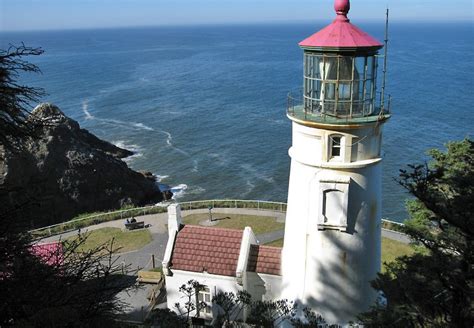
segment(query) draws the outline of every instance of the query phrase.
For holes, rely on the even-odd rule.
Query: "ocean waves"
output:
[[[82,112],[83,110],[85,120],[94,120],[101,123],[112,125],[122,128],[130,129],[134,129],[150,131],[154,131],[154,129],[140,122],[128,122],[116,119],[105,118],[101,118],[91,114],[89,110],[89,103],[86,99],[82,103]]]
[[[134,169],[156,172],[159,183],[166,184],[175,191],[175,199],[184,201],[206,198],[248,198],[281,201],[286,199],[290,161],[287,150],[291,142],[291,126],[285,115],[287,90],[301,85],[302,71],[301,50],[296,46],[297,36],[314,32],[314,26],[288,24],[284,26],[234,26],[217,30],[213,27],[163,28],[69,32],[63,31],[60,43],[55,33],[23,34],[24,40],[33,39],[47,50],[48,55],[41,56],[41,67],[45,73],[40,82],[26,78],[25,83],[36,84],[46,89],[52,101],[96,135],[133,151],[134,155],[124,160]],[[394,96],[393,107],[394,116],[384,128],[383,216],[401,220],[406,217],[403,200],[407,197],[394,179],[405,164],[424,160],[421,154],[428,148],[441,147],[443,143],[472,134],[473,111],[469,107],[471,94],[465,88],[473,83],[470,74],[458,74],[473,67],[469,38],[472,27],[452,24],[417,26],[421,33],[409,33],[412,28],[404,23],[392,25],[387,90]],[[92,51],[86,50],[91,38],[101,40]],[[445,43],[442,52],[438,51],[440,38]],[[232,42],[227,41],[232,30]],[[124,41],[123,32],[130,36]],[[417,83],[421,75],[424,83]],[[421,130],[413,126],[424,126]]]

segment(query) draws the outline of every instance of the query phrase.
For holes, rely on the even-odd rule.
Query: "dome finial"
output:
[[[348,0],[335,0],[334,4],[334,8],[338,16],[339,15],[346,16],[350,9],[350,1]]]

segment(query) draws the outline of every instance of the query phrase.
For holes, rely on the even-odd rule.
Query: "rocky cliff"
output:
[[[129,151],[115,146],[94,136],[86,130],[81,128],[77,122],[65,116],[59,108],[50,104],[42,104],[35,108],[29,120],[42,122],[35,137],[25,143],[20,151],[10,151],[0,145],[0,208],[4,210],[16,205],[20,210],[12,212],[12,218],[27,218],[29,226],[48,225],[67,220],[80,213],[119,208],[125,205],[142,205],[163,201],[163,196],[152,175],[133,171],[120,159],[134,154]]]

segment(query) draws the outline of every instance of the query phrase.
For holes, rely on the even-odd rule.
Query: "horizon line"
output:
[[[182,23],[176,24],[172,23],[166,24],[156,24],[104,26],[64,27],[38,28],[40,29],[8,29],[3,27],[0,33],[31,32],[78,31],[97,30],[131,29],[148,28],[187,27],[200,26],[204,27],[221,26],[239,26],[246,25],[250,26],[255,25],[305,25],[314,23],[321,24],[330,24],[333,20],[321,19],[313,19],[311,20],[282,20],[260,21],[246,21],[224,22],[204,22]],[[458,23],[469,23],[473,24],[474,20],[468,18],[464,19],[450,20],[452,19],[427,19],[423,20],[411,18],[399,18],[395,19],[391,19],[389,23],[410,23],[417,24],[436,23],[445,24],[449,23],[453,24]],[[355,22],[356,24],[377,23],[385,24],[385,19],[373,18],[367,18],[363,19],[359,19]]]

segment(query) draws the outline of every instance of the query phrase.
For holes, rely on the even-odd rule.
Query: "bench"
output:
[[[158,272],[141,270],[136,274],[138,275],[137,282],[144,283],[149,283],[158,284],[160,289],[164,282],[162,272]]]
[[[139,221],[141,222],[125,223],[125,228],[128,230],[132,230],[137,229],[144,228],[145,224],[144,225],[144,221]]]

